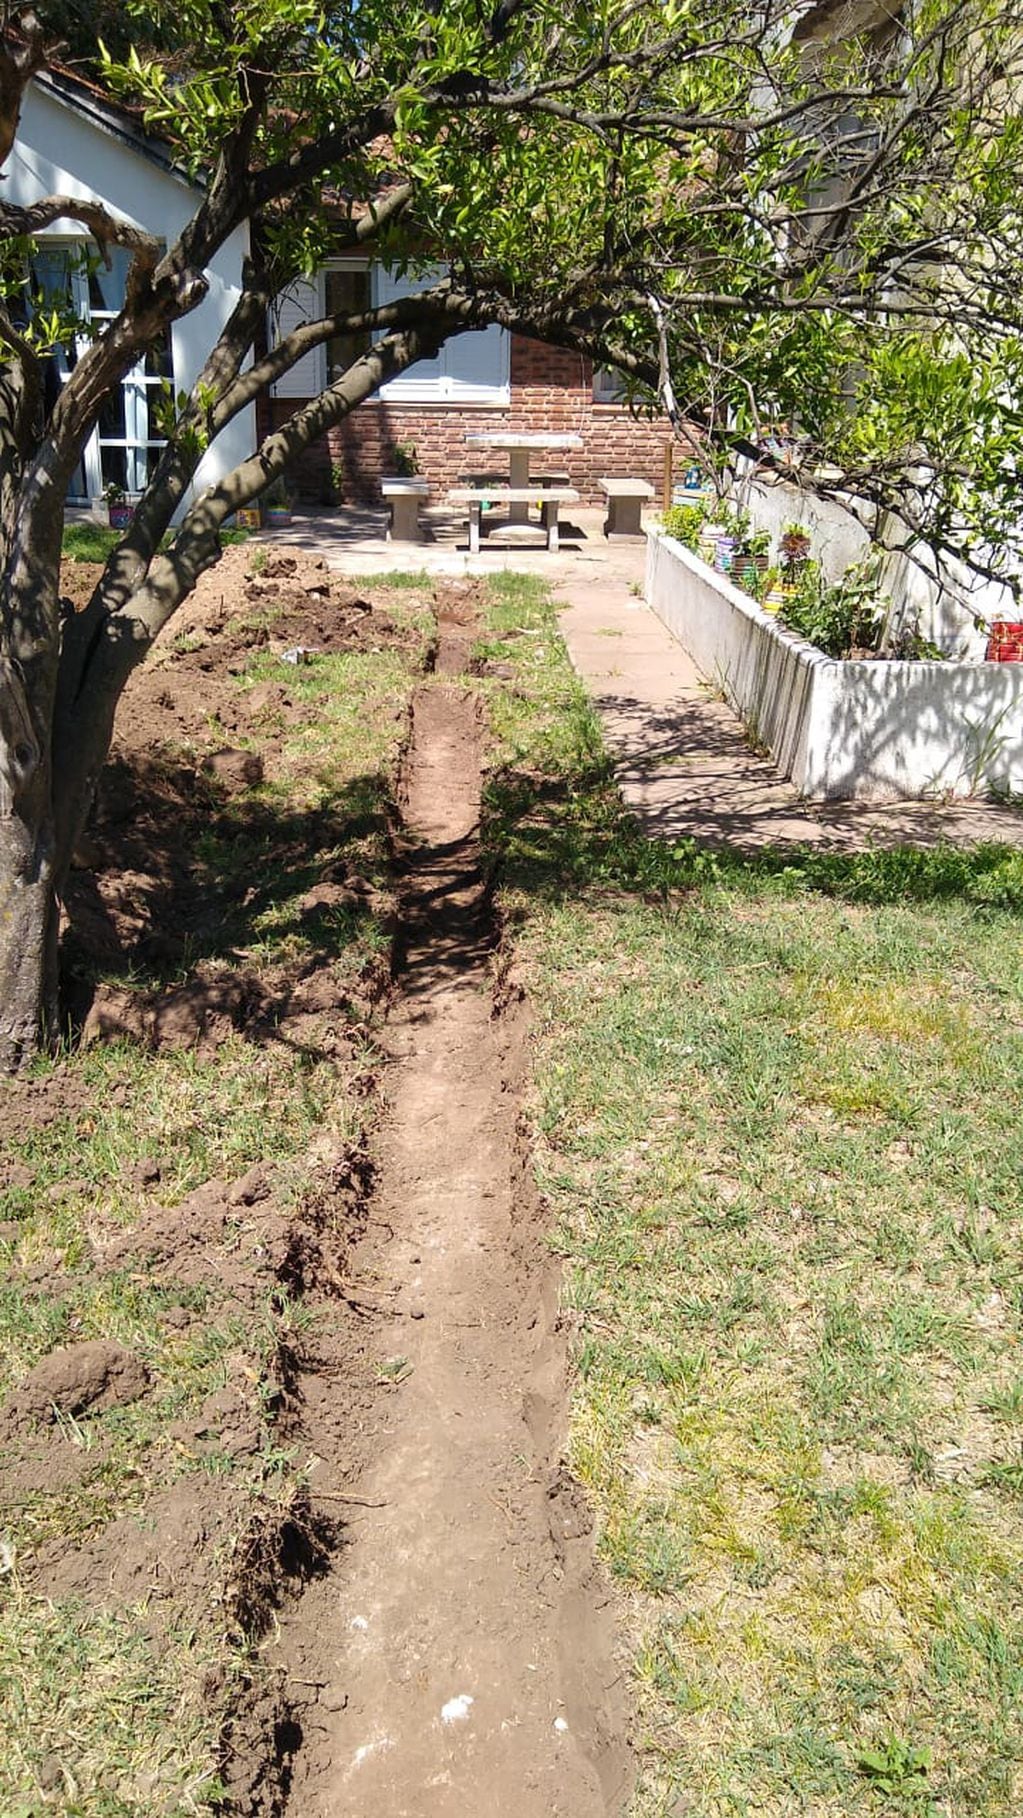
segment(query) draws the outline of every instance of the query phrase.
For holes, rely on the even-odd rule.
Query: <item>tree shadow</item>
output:
[[[81,1034],[100,989],[134,993],[141,1003],[178,1005],[186,1031],[189,1011],[214,1013],[256,1039],[287,1039],[287,1020],[327,1007],[328,988],[313,989],[312,982],[336,966],[352,993],[351,1010],[360,1015],[366,1005],[353,999],[378,995],[390,976],[389,900],[374,883],[389,863],[393,814],[387,779],[377,773],[357,776],[339,786],[326,806],[302,811],[282,810],[265,791],[235,795],[186,763],[162,756],[116,757],[105,767],[79,866],[68,881],[62,942],[62,980],[73,1040]]]
[[[1023,850],[991,842],[965,848],[940,841],[925,845],[899,844],[858,850],[825,848],[815,843],[743,844],[748,827],[738,816],[730,839],[727,818],[716,820],[719,838],[653,837],[621,802],[612,756],[589,754],[574,768],[550,777],[508,767],[491,773],[484,791],[484,850],[492,881],[514,893],[552,903],[606,892],[637,894],[659,902],[713,883],[751,893],[766,887],[783,894],[817,893],[851,903],[870,905],[959,901],[978,907],[1023,912]],[[659,728],[648,720],[652,752],[670,752],[675,742],[670,715]]]

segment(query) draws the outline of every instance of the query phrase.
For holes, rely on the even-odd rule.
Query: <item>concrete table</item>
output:
[[[533,453],[558,451],[565,452],[581,450],[584,446],[583,437],[572,433],[534,433],[496,431],[466,435],[466,441],[469,446],[508,453],[510,464],[509,491],[528,491],[530,459]],[[509,502],[509,524],[528,524],[528,501],[515,500]]]

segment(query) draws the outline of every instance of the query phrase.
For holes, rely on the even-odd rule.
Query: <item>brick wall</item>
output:
[[[507,458],[497,454],[490,458],[466,447],[466,434],[496,431],[579,433],[585,445],[581,451],[544,457],[550,470],[565,471],[587,504],[603,503],[596,481],[601,475],[644,478],[654,486],[658,502],[661,496],[664,446],[669,437],[663,420],[634,420],[623,406],[593,402],[591,365],[580,356],[515,336],[511,346],[510,405],[505,407],[389,403],[371,398],[304,456],[296,478],[302,497],[330,502],[332,464],[344,464],[344,497],[378,503],[380,475],[394,471],[393,446],[397,443],[414,443],[419,469],[440,496],[468,471],[502,470]],[[294,399],[263,399],[260,410],[260,435],[281,423],[297,407]]]

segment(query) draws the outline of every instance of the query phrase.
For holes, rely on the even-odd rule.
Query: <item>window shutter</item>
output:
[[[508,402],[509,393],[510,338],[506,331],[496,326],[484,330],[469,332],[447,341],[435,358],[421,360],[381,388],[380,395],[384,400],[440,402]],[[375,306],[413,293],[443,279],[447,275],[443,267],[428,271],[417,278],[398,277],[379,265],[373,271]]]
[[[278,299],[270,314],[269,329],[271,345],[309,320],[317,320],[323,313],[321,281],[319,277],[312,280],[296,279]],[[326,369],[323,345],[311,350],[275,382],[272,393],[275,397],[302,399],[317,397],[326,384]]]
[[[454,400],[472,401],[483,391],[488,392],[509,387],[508,335],[499,326],[493,326],[484,330],[468,332],[447,342],[441,351],[445,366],[446,394]]]
[[[407,276],[398,277],[385,267],[377,266],[373,270],[373,306],[378,307],[428,287],[444,275],[442,271],[428,271],[418,278]],[[411,391],[418,395],[424,385],[431,387],[438,385],[443,375],[443,357],[421,360],[397,377],[381,387],[380,394],[383,399],[399,399]]]

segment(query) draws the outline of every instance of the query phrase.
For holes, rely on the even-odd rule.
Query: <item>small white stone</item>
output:
[[[444,1704],[441,1711],[441,1718],[444,1723],[449,1723],[466,1719],[475,1700],[471,1695],[463,1693],[451,1699]]]
[[[350,1627],[353,1630],[366,1631],[369,1626],[368,1620],[363,1616],[357,1615],[351,1620]]]
[[[557,1733],[566,1733],[569,1728],[568,1722],[563,1717],[559,1716],[554,1721],[553,1727]]]

